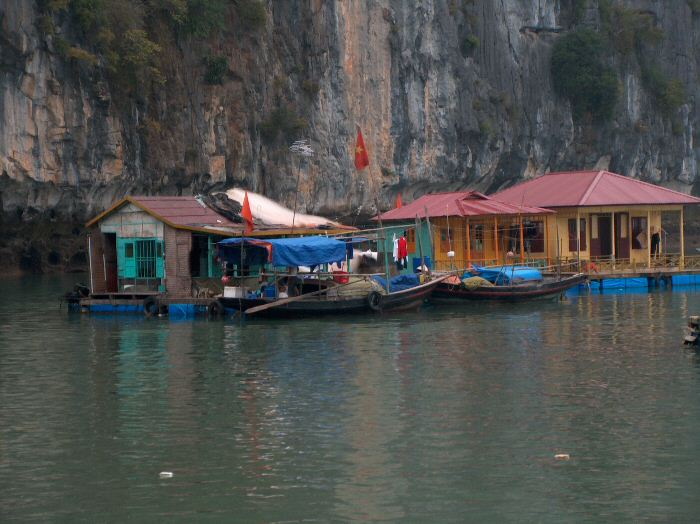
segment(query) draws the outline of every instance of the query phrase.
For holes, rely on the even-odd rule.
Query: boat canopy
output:
[[[259,263],[269,263],[278,267],[288,267],[309,266],[344,261],[346,256],[346,246],[345,242],[322,236],[308,236],[304,237],[273,239],[237,238],[231,238],[218,242],[219,256],[228,262],[235,264],[241,261],[241,247],[243,247],[244,263],[252,264]]]

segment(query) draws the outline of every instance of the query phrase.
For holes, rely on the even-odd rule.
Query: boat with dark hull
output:
[[[250,315],[269,317],[292,317],[371,313],[412,309],[417,309],[427,300],[440,282],[450,275],[445,275],[422,282],[418,275],[400,275],[386,282],[379,274],[325,273],[311,271],[323,265],[344,260],[347,252],[347,242],[325,237],[300,237],[280,239],[229,238],[218,243],[220,259],[232,264],[267,266],[269,272],[260,272],[260,279],[265,281],[258,291],[242,285],[224,289],[224,293],[217,302],[218,313],[231,309]],[[298,267],[306,267],[310,272],[300,273]]]
[[[431,298],[431,302],[438,303],[458,303],[462,301],[526,301],[540,299],[554,299],[560,297],[569,289],[586,281],[586,275],[580,273],[562,278],[552,277],[545,277],[541,280],[517,282],[506,284],[494,284],[485,281],[480,284],[476,282],[471,285],[457,279],[447,279],[437,286]]]
[[[295,298],[295,300],[258,298],[241,298],[219,297],[219,303],[225,308],[243,312],[244,314],[254,308],[260,308],[252,313],[256,316],[264,317],[281,318],[319,316],[349,314],[369,314],[396,311],[418,309],[429,298],[436,288],[445,277],[441,277],[432,281],[410,288],[384,294],[374,289],[363,296],[343,297],[332,293],[333,287],[328,288],[324,293],[320,294],[309,293]],[[266,306],[264,310],[261,306]]]

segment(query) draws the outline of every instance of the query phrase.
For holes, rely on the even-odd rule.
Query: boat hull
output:
[[[453,285],[442,283],[437,286],[431,297],[431,302],[438,303],[452,303],[464,301],[525,301],[543,299],[556,299],[569,289],[585,281],[586,277],[582,274],[577,274],[563,279],[557,280],[510,285],[480,286],[472,289],[459,285]]]
[[[358,298],[330,297],[323,295],[313,296],[255,312],[254,317],[289,318],[352,314],[372,314],[385,312],[418,309],[432,294],[441,280],[436,280],[431,282],[401,291],[382,295],[378,303],[371,304],[367,297]],[[254,307],[272,303],[262,298],[233,298],[219,297],[219,301],[225,308],[243,312]]]

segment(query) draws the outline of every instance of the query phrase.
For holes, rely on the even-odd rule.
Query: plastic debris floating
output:
[[[173,472],[165,471],[163,471],[159,473],[159,477],[163,479],[167,478],[171,478],[174,476]]]
[[[557,460],[569,460],[570,458],[570,454],[566,453],[557,453],[559,454],[555,454],[554,457]]]
[[[684,345],[691,345],[698,346],[700,343],[699,337],[700,335],[700,316],[694,316],[689,316],[688,325],[688,329],[689,333],[684,337]]]

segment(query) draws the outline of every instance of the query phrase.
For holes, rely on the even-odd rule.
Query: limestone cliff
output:
[[[64,262],[80,243],[79,231],[72,228],[127,193],[187,194],[242,185],[290,205],[299,169],[301,211],[339,216],[372,211],[376,195],[387,208],[399,191],[406,200],[429,191],[469,187],[490,191],[549,170],[601,167],[689,192],[697,183],[699,150],[695,138],[698,123],[700,8],[694,1],[636,0],[293,0],[263,2],[265,17],[254,29],[247,23],[239,0],[224,2],[220,27],[204,36],[182,31],[171,9],[194,9],[208,1],[152,0],[142,28],[151,40],[135,44],[139,53],[153,40],[153,62],[123,62],[158,76],[128,84],[129,69],[109,70],[109,47],[76,26],[72,0],[4,0],[0,5],[0,212],[4,231],[0,254],[7,260],[23,252],[26,265],[41,267],[52,247],[43,224],[55,223],[54,241],[67,247],[51,256]],[[551,49],[559,37],[581,26],[603,31],[605,9],[625,9],[647,15],[664,37],[638,55],[609,54],[621,88],[612,119],[601,123],[573,119],[570,102],[554,92],[550,69]],[[677,105],[663,112],[642,80],[646,60],[656,62],[665,76],[681,81],[685,95]],[[357,174],[351,161],[357,123],[361,126],[370,154],[370,168]],[[308,137],[316,155],[303,161],[287,151],[292,139]],[[158,13],[171,8],[170,22]]]

